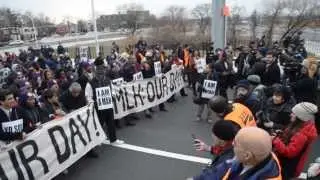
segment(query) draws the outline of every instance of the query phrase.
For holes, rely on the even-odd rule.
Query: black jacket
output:
[[[307,76],[303,76],[300,80],[298,80],[296,84],[293,86],[293,90],[295,95],[295,97],[298,103],[303,102],[310,102],[316,104],[317,90],[317,81],[314,79],[312,79]]]
[[[267,68],[262,77],[262,84],[266,86],[273,86],[271,85],[276,84],[280,83],[281,79],[280,69],[276,61],[274,62]]]
[[[73,97],[69,90],[65,92],[65,94],[64,92],[60,98],[60,103],[61,101],[62,105],[64,108],[68,113],[83,107],[87,105],[86,97],[81,94],[81,93],[77,96],[79,97]]]
[[[26,107],[19,107],[18,110],[18,115],[23,118],[24,128],[24,132],[28,133],[36,129],[36,125],[37,123],[41,123],[41,124],[49,121],[49,114],[45,113],[43,110],[36,106],[37,107],[32,108]]]
[[[13,121],[15,120],[22,119],[21,115],[20,117],[16,108],[12,108],[10,118],[8,117],[4,111],[0,108],[0,140],[8,142],[9,141],[18,140],[22,139],[22,132],[20,133],[12,133],[4,132],[3,130],[2,123],[7,122]]]

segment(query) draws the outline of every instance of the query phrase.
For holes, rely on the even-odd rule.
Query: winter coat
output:
[[[237,180],[241,179],[250,180],[271,179],[276,180],[282,180],[281,173],[281,168],[275,155],[271,154],[273,155],[268,156],[266,159],[256,166],[250,169],[244,173],[240,175],[241,172],[243,167],[241,163],[239,161],[232,159],[234,160],[228,160],[213,168],[209,171],[204,172],[204,173],[197,177],[194,177],[194,180]]]
[[[86,97],[80,93],[77,97],[73,97],[69,90],[65,92],[65,94],[64,92],[60,98],[60,101],[62,104],[64,108],[68,113],[83,107],[86,106],[87,102]]]
[[[310,102],[316,104],[317,90],[317,81],[314,79],[312,79],[307,76],[303,76],[300,80],[298,80],[296,84],[293,87],[293,91],[295,95],[295,97],[298,103],[303,102]]]
[[[34,130],[36,129],[36,125],[37,123],[41,123],[41,124],[49,121],[49,114],[47,114],[37,106],[32,108],[30,108],[25,106],[21,106],[18,108],[18,112],[19,116],[23,118],[24,124],[24,132],[29,133]]]
[[[276,84],[280,83],[281,79],[281,76],[280,69],[276,61],[274,62],[268,67],[266,69],[262,77],[261,76],[262,81],[262,85],[263,84],[266,86],[273,86],[271,85],[278,83]]]
[[[310,146],[317,136],[317,131],[315,126],[313,122],[309,121],[310,122],[305,122],[301,128],[295,132],[293,132],[292,136],[288,138],[288,142],[284,142],[284,140],[280,137],[276,137],[273,141],[273,147],[278,157],[283,169],[282,173],[284,178],[291,178],[299,176],[302,171],[308,155],[309,154]],[[285,135],[291,134],[287,128],[282,134]]]
[[[273,129],[283,129],[289,125],[290,124],[291,114],[291,110],[296,103],[294,99],[292,98],[286,102],[282,103],[284,104],[277,105],[273,103],[273,101],[272,97],[267,100],[266,105],[264,111],[265,117],[266,115],[266,120],[272,121],[274,124]]]

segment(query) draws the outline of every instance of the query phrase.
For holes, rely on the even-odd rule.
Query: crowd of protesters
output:
[[[197,115],[197,121],[201,121],[202,114],[204,105],[208,107],[208,115],[206,119],[211,123],[214,112],[217,117],[212,126],[213,146],[208,145],[200,139],[195,138],[195,146],[198,151],[207,151],[214,155],[213,163],[198,175],[190,179],[202,180],[217,179],[286,179],[297,178],[303,170],[309,154],[311,145],[317,138],[320,131],[320,116],[317,104],[318,72],[318,61],[314,58],[308,57],[299,33],[293,38],[288,37],[282,44],[274,42],[273,47],[266,47],[263,37],[257,41],[252,41],[249,45],[235,49],[229,46],[224,49],[217,49],[213,56],[206,55],[208,66],[207,72],[203,75],[195,74],[199,77],[196,83],[202,88],[203,79],[215,80],[218,84],[216,96],[210,100],[204,99],[199,95],[195,94],[195,103],[199,105],[199,111]],[[200,93],[206,89],[198,88]],[[229,88],[231,93],[227,93]]]
[[[110,85],[113,79],[122,78],[127,82],[132,81],[135,73],[142,72],[144,78],[155,77],[154,62],[161,61],[163,74],[171,70],[172,65],[183,66],[185,77],[193,96],[193,102],[199,106],[196,115],[196,121],[201,121],[204,108],[207,107],[208,113],[205,120],[213,124],[212,131],[214,138],[214,146],[209,146],[199,139],[195,139],[195,145],[199,151],[208,151],[215,155],[212,164],[194,179],[286,179],[297,177],[300,173],[308,155],[310,146],[316,138],[319,131],[319,116],[317,104],[318,72],[318,63],[315,59],[308,57],[299,34],[292,38],[287,38],[282,44],[275,42],[272,48],[266,46],[263,36],[260,40],[251,42],[248,46],[233,48],[229,46],[223,49],[214,50],[213,46],[209,48],[205,56],[201,55],[199,50],[188,45],[179,46],[171,54],[167,54],[159,44],[148,45],[144,39],[139,40],[135,46],[129,46],[120,54],[118,44],[113,43],[111,53],[105,57],[101,55],[96,58],[93,63],[82,61],[79,57],[72,61],[63,47],[59,45],[57,51],[50,47],[43,47],[39,50],[30,49],[22,51],[18,55],[7,53],[0,57],[0,65],[2,70],[6,69],[7,75],[1,85],[0,94],[0,123],[23,119],[23,128],[21,132],[9,133],[0,128],[0,140],[4,143],[23,139],[27,134],[40,127],[42,123],[58,119],[69,113],[90,103],[95,103],[97,98],[94,89]],[[121,128],[122,121],[113,118],[113,109],[97,111],[101,125],[106,127],[106,133],[110,143],[123,143],[116,137],[116,128]],[[200,95],[204,90],[202,86],[205,79],[217,81],[216,96],[212,99],[205,99]],[[140,118],[135,114],[130,114],[122,119],[126,126],[134,126],[136,120]],[[204,73],[198,73],[196,64],[201,58],[205,58],[207,67]],[[145,118],[152,118],[154,107],[144,111]],[[158,105],[160,111],[167,112],[164,102]],[[188,95],[183,87],[179,94],[184,97]],[[176,101],[176,97],[172,96],[166,103],[172,103]],[[97,157],[96,153],[92,150],[87,156]],[[214,112],[218,118],[214,118]],[[230,92],[235,94],[230,96]]]

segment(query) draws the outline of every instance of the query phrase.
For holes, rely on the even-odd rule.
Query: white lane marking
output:
[[[125,144],[111,144],[107,142],[105,142],[102,144],[110,145],[121,148],[131,150],[145,153],[155,155],[169,158],[182,160],[187,161],[194,162],[202,164],[207,164],[211,163],[211,159],[193,156],[180,154],[176,153],[169,152],[155,149],[148,148],[132,145],[124,143]]]
[[[134,145],[126,144],[127,143],[119,144],[110,144],[110,142],[109,141],[105,141],[103,144],[130,150],[141,152],[154,155],[165,157],[169,158],[182,160],[187,161],[194,162],[202,164],[207,164],[211,163],[212,160],[211,159],[193,156],[175,153],[165,151],[149,148],[142,147]],[[302,172],[298,178],[301,179],[307,179],[307,174]]]

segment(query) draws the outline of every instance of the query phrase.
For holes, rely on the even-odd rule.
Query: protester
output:
[[[24,137],[23,131],[23,127],[16,132],[12,132],[8,131],[3,127],[3,123],[14,121],[18,120],[23,118],[18,114],[18,112],[16,107],[16,102],[13,94],[10,90],[6,89],[0,89],[0,136],[1,144],[3,143],[5,144],[11,142],[9,141],[18,140],[22,140]]]
[[[93,79],[86,85],[85,94],[88,103],[94,102],[95,106],[99,119],[100,123],[102,126],[106,125],[107,129],[108,138],[110,142],[110,143],[114,144],[115,143],[123,143],[123,141],[118,140],[116,136],[116,130],[114,118],[113,109],[109,109],[101,110],[98,109],[97,100],[97,95],[95,90],[96,88],[105,87],[111,87],[111,83],[107,76],[107,71],[103,64],[103,61],[99,61],[99,59],[98,58],[95,62],[96,70],[94,74],[93,75]]]
[[[261,123],[260,125],[265,128],[269,130],[282,130],[289,125],[290,121],[290,118],[291,110],[294,106],[296,102],[292,96],[290,91],[289,88],[281,85],[279,86],[274,88],[273,92],[273,96],[267,100],[263,110],[262,111],[262,116],[259,122]]]
[[[272,51],[268,51],[265,60],[266,64],[266,68],[264,73],[262,77],[262,84],[264,84],[266,86],[272,86],[273,84],[280,83],[281,78],[280,69],[277,62],[276,58],[273,52]]]
[[[235,137],[234,144],[234,152],[235,156],[233,159],[229,160],[223,162],[211,171],[208,171],[204,174],[198,178],[192,178],[197,180],[222,179],[275,179],[280,180],[282,179],[281,172],[281,167],[278,162],[277,158],[272,152],[272,144],[270,136],[267,132],[263,130],[256,127],[245,127],[239,131]]]
[[[47,114],[49,114],[49,118],[52,120],[53,119],[57,119],[62,117],[67,114],[66,113],[63,108],[60,102],[59,103],[59,98],[57,94],[55,94],[52,90],[48,89],[49,90],[44,91],[42,95],[42,98],[43,102],[41,107],[43,111]]]
[[[265,86],[261,84],[261,80],[260,76],[252,74],[254,75],[248,75],[247,79],[250,85],[250,90],[256,97],[260,102],[261,104],[261,108],[263,108],[263,105],[267,98],[265,93],[266,89],[266,87]]]
[[[212,110],[212,111],[216,113],[218,118],[231,121],[237,125],[241,128],[248,126],[256,126],[256,124],[254,116],[250,110],[246,106],[239,103],[228,104],[227,99],[221,96],[216,96],[210,100],[209,101],[209,106]]]
[[[73,111],[83,107],[87,105],[87,102],[85,96],[82,95],[82,89],[80,84],[76,82],[75,82],[71,84],[68,90],[69,91],[64,92],[60,98],[60,102],[61,102],[65,110],[69,113]]]
[[[292,108],[291,121],[290,125],[281,133],[273,136],[273,147],[279,159],[282,166],[282,175],[284,179],[288,179],[298,177],[302,171],[310,148],[310,144],[316,139],[317,135],[317,130],[314,123],[315,120],[319,120],[319,117],[315,115],[318,113],[318,107],[311,103],[307,102],[303,102],[296,105]]]
[[[255,93],[254,95],[251,90],[249,81],[247,80],[241,80],[239,81],[238,82],[235,91],[235,95],[234,102],[243,104],[244,105],[249,108],[254,115],[259,111],[261,110],[262,102],[260,102]]]
[[[41,124],[49,121],[49,114],[44,113],[37,104],[35,94],[33,94],[29,92],[26,92],[19,95],[19,103],[20,107],[18,109],[18,114],[21,118],[22,116],[24,127],[23,125],[24,132],[29,133],[37,128],[41,126]]]

